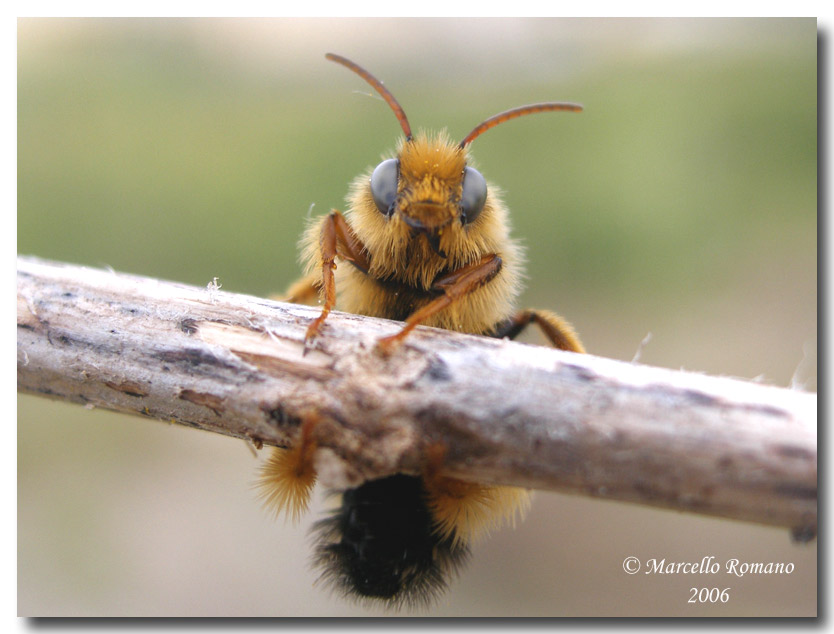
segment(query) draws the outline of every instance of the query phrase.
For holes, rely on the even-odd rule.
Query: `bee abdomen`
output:
[[[380,600],[396,605],[425,604],[447,587],[450,578],[469,556],[468,547],[461,541],[440,534],[426,504],[426,497],[421,479],[414,476],[397,475],[368,482],[343,494],[342,505],[332,516],[317,523],[315,529],[319,541],[315,553],[315,564],[322,569],[321,576],[345,594],[359,598]]]

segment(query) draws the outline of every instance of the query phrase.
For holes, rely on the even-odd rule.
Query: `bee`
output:
[[[304,303],[320,297],[322,311],[306,330],[305,351],[326,333],[325,321],[338,300],[341,310],[406,322],[397,333],[379,340],[378,349],[390,355],[418,324],[474,334],[513,338],[531,323],[536,323],[553,346],[568,351],[585,352],[570,323],[550,311],[514,309],[521,282],[522,251],[509,234],[507,212],[498,191],[470,164],[469,145],[485,131],[514,118],[538,112],[582,110],[576,103],[548,102],[513,108],[486,119],[456,143],[446,134],[413,133],[404,110],[382,82],[350,60],[332,53],[325,57],[354,71],[376,90],[392,109],[404,133],[395,154],[352,182],[345,215],[336,210],[311,222],[299,242],[306,275],[289,288],[285,300]],[[442,475],[444,447],[430,444],[425,449],[425,471],[419,476],[400,474],[369,481],[342,493],[340,508],[313,526],[316,542],[313,560],[323,579],[346,596],[381,602],[392,607],[426,605],[446,588],[469,556],[471,543],[490,529],[521,516],[530,503],[527,489],[470,483]],[[307,508],[316,477],[314,464],[316,417],[310,417],[301,424],[299,438],[291,449],[275,448],[260,472],[259,487],[266,506],[298,518]]]

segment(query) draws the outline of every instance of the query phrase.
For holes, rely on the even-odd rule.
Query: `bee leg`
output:
[[[269,298],[278,301],[301,304],[313,304],[320,294],[321,290],[321,276],[316,274],[307,276],[293,282],[284,294],[274,294],[269,296]]]
[[[336,303],[336,292],[334,272],[336,268],[335,258],[338,256],[350,262],[360,270],[366,273],[370,265],[364,246],[340,212],[333,209],[330,214],[323,219],[319,239],[319,245],[321,257],[321,280],[318,284],[323,296],[323,306],[321,314],[310,324],[305,335],[305,353],[321,326]]]
[[[426,447],[426,463],[424,467],[423,480],[427,504],[437,532],[444,538],[456,544],[466,544],[476,540],[493,529],[507,523],[514,525],[516,520],[523,517],[530,504],[530,493],[525,489],[514,487],[489,485],[459,480],[441,474],[445,455],[445,447],[439,442]]]
[[[445,460],[446,448],[444,444],[437,442],[429,445],[425,448],[425,462],[422,476],[427,504],[435,526],[435,531],[443,537],[457,543],[465,543],[471,536],[459,518],[466,515],[467,500],[476,499],[483,486],[476,483],[461,481],[442,475],[442,470]]]
[[[583,353],[585,350],[578,336],[570,324],[557,314],[548,311],[529,309],[525,309],[497,325],[491,336],[498,338],[506,337],[513,339],[532,322],[536,323],[554,347],[564,350]]]
[[[271,454],[262,467],[256,485],[261,499],[265,507],[277,515],[285,512],[295,523],[308,508],[312,491],[315,484],[317,475],[313,463],[313,457],[317,444],[313,436],[313,430],[319,419],[315,417],[311,417],[302,422],[299,441],[292,448],[273,447]]]
[[[502,259],[496,254],[485,255],[479,262],[462,267],[435,280],[431,290],[443,292],[441,295],[413,313],[406,319],[405,326],[401,331],[393,335],[380,339],[377,345],[380,350],[387,353],[396,344],[400,342],[418,325],[447,307],[457,300],[487,283],[500,272],[502,265]]]

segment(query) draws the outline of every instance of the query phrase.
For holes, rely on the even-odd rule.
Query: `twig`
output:
[[[258,446],[292,444],[301,421],[316,416],[316,465],[324,485],[339,488],[397,472],[420,473],[427,444],[445,445],[445,470],[457,478],[578,493],[791,528],[796,539],[811,539],[817,531],[816,395],[736,380],[668,370],[522,344],[419,327],[400,349],[386,358],[375,351],[374,341],[400,327],[394,322],[333,312],[311,350],[302,355],[304,330],[319,309],[64,264],[18,258],[18,391],[169,421],[246,439]]]

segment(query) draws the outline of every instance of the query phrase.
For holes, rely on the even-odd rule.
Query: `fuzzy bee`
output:
[[[509,236],[507,211],[497,192],[469,162],[469,144],[486,130],[515,117],[546,111],[581,111],[577,104],[549,102],[513,108],[485,120],[457,143],[444,134],[413,133],[404,111],[384,85],[360,66],[340,56],[328,53],[326,57],[357,73],[381,95],[396,115],[404,134],[396,153],[353,182],[345,215],[335,210],[310,224],[300,242],[307,275],[291,286],[285,299],[299,303],[320,298],[323,310],[306,330],[305,349],[326,333],[325,321],[337,302],[347,312],[405,321],[402,330],[377,342],[382,353],[391,353],[417,324],[494,337],[516,337],[529,323],[537,323],[554,347],[577,352],[585,352],[572,327],[554,312],[514,309],[520,286],[521,247]],[[444,447],[430,446],[426,449],[424,472],[419,476],[400,474],[363,483],[359,487],[342,492],[341,506],[329,517],[316,523],[314,563],[323,577],[345,595],[397,606],[426,604],[443,590],[469,556],[469,545],[482,533],[522,514],[530,502],[527,490],[466,482],[442,476]],[[316,420],[310,418],[302,423],[298,440],[291,449],[274,449],[261,471],[258,487],[267,506],[298,518],[307,507],[316,476],[314,465]]]

